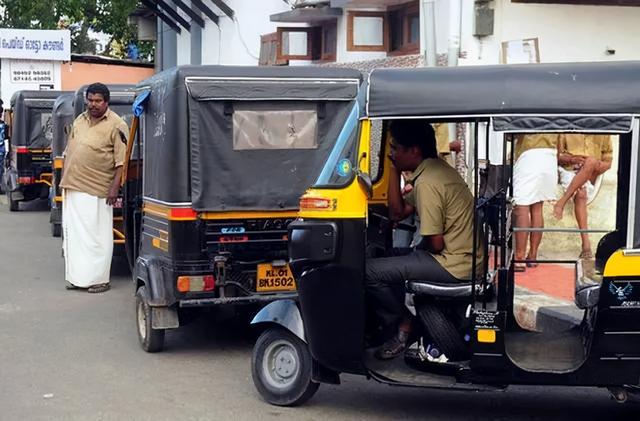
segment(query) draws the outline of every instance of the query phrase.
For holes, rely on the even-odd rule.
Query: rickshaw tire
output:
[[[458,330],[454,324],[437,305],[424,303],[418,307],[418,313],[421,321],[431,337],[441,352],[445,354],[448,359],[454,361],[458,361],[467,359],[469,355],[468,349]]]
[[[312,381],[312,358],[307,345],[292,333],[281,327],[270,327],[263,332],[257,340],[252,353],[251,370],[254,384],[260,395],[269,403],[273,405],[290,407],[302,405],[314,395],[319,387],[319,383]],[[265,354],[273,344],[278,342],[287,343],[295,350],[300,362],[299,374],[290,387],[282,390],[276,390],[264,376],[264,360]]]
[[[15,212],[19,211],[19,201],[11,199],[11,195],[9,193],[8,195],[9,209],[11,212]]]
[[[53,237],[60,237],[62,232],[61,224],[53,223],[51,223],[51,233]]]
[[[151,309],[148,303],[148,294],[146,286],[142,285],[136,292],[136,311],[137,333],[140,344],[144,351],[151,353],[159,352],[163,350],[164,345],[165,329],[152,329],[152,314]],[[141,323],[139,311],[142,311],[144,316],[144,336],[142,333],[140,323]]]

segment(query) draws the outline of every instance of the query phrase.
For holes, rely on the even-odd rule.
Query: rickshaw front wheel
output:
[[[319,387],[319,383],[312,381],[312,358],[306,345],[297,337],[290,332],[280,327],[266,329],[260,336],[254,347],[252,358],[252,375],[254,384],[261,396],[269,403],[280,406],[294,406],[301,405],[313,396]]]
[[[138,338],[141,345],[144,350],[151,353],[162,351],[164,344],[165,331],[162,329],[152,329],[152,314],[151,309],[148,303],[148,294],[146,286],[141,286],[136,293],[136,315]]]

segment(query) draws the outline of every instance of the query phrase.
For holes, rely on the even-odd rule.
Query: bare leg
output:
[[[575,211],[575,215],[578,226],[581,229],[588,229],[587,195],[586,187],[579,189],[574,198]],[[581,255],[591,255],[591,246],[589,236],[587,233],[581,233],[582,247],[582,251]]]
[[[531,228],[544,228],[543,209],[543,202],[538,202],[530,206],[531,224]],[[538,249],[540,245],[542,237],[543,232],[530,232],[530,246],[528,255],[527,260],[532,259],[533,260],[537,259]]]
[[[563,196],[554,204],[553,214],[556,219],[562,219],[564,208],[569,199],[587,182],[595,178],[599,175],[598,172],[600,166],[599,161],[590,157],[585,160],[584,164],[572,180]]]
[[[531,225],[530,206],[526,206],[516,205],[514,208],[514,217],[515,215],[514,225],[519,228],[529,228]],[[526,252],[527,242],[529,232],[515,232],[515,260],[524,260]],[[515,264],[519,267],[523,267],[523,264]]]

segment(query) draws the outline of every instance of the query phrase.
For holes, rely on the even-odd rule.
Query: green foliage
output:
[[[126,55],[126,47],[112,50],[111,46],[115,40],[117,44],[126,46],[130,42],[136,42],[136,33],[134,28],[128,24],[127,17],[136,7],[138,0],[0,0],[0,10],[4,10],[0,16],[0,26],[7,28],[42,29],[69,29],[71,33],[72,47],[72,53],[100,53],[122,58]],[[103,51],[97,51],[97,41],[90,36],[90,30],[110,35],[110,40]],[[140,49],[148,50],[148,46],[139,45]]]

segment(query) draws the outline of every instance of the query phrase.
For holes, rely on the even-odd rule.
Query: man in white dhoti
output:
[[[513,197],[515,205],[514,210],[514,226],[521,228],[544,228],[543,209],[544,201],[556,200],[557,170],[557,152],[558,134],[544,133],[536,134],[517,135],[515,139],[515,162],[513,170]],[[515,233],[515,259],[530,261],[525,264],[520,262],[514,264],[514,270],[519,272],[524,271],[528,267],[535,267],[539,248],[542,238],[542,232],[529,232],[523,231]],[[529,243],[529,249],[527,253],[527,239]]]
[[[86,288],[89,293],[105,292],[110,288],[109,282],[111,261],[113,249],[113,236],[112,232],[113,220],[112,207],[117,200],[126,148],[127,126],[123,119],[108,108],[110,96],[108,88],[99,82],[88,86],[86,93],[87,110],[74,120],[65,152],[65,161],[61,185],[63,189],[63,224],[66,289]]]

